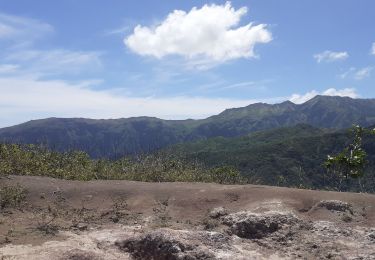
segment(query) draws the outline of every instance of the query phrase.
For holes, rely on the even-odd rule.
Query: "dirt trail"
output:
[[[317,191],[253,185],[225,185],[198,183],[149,183],[122,181],[96,181],[84,182],[59,180],[50,178],[13,176],[8,179],[1,179],[1,185],[18,183],[27,189],[27,199],[20,209],[2,209],[0,216],[0,256],[4,259],[213,259],[292,259],[296,258],[309,259],[319,258],[340,259],[375,259],[375,195]]]

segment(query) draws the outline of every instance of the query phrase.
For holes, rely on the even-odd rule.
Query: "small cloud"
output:
[[[370,52],[371,55],[375,55],[375,41],[372,45]]]
[[[356,68],[352,67],[346,71],[338,76],[342,79],[343,79],[347,78],[353,74],[356,70]]]
[[[163,21],[156,26],[152,27],[137,25],[134,29],[134,33],[128,36],[124,39],[125,45],[134,52],[143,56],[151,56],[160,59],[164,57],[173,55],[182,57],[188,60],[190,66],[206,69],[225,62],[231,60],[242,58],[251,58],[255,57],[254,48],[258,43],[269,43],[272,39],[272,35],[265,24],[254,25],[250,23],[244,26],[238,26],[241,19],[247,12],[247,7],[242,7],[236,10],[229,1],[222,5],[213,4],[204,6],[200,8],[194,7],[188,12],[180,10],[175,10],[168,15]]]
[[[232,89],[241,88],[252,87],[256,85],[258,83],[254,81],[247,81],[243,82],[237,83],[222,87],[222,89]]]
[[[267,89],[267,84],[268,84],[274,80],[270,79],[264,79],[266,80],[252,81],[248,81],[240,82],[228,85],[226,85],[220,88],[217,89],[220,90],[239,89],[245,90],[246,89],[250,89],[255,90],[255,89],[259,90],[263,90]]]
[[[53,32],[53,27],[46,23],[41,22],[37,20],[23,17],[10,15],[2,13],[0,13],[0,40],[8,39],[22,39],[25,41],[30,41],[35,39],[47,33]]]
[[[336,96],[347,97],[356,98],[359,96],[356,92],[356,89],[352,88],[339,89],[331,88],[327,89],[327,90],[320,92],[313,90],[302,95],[300,94],[294,94],[288,99],[292,102],[296,104],[301,104],[311,99],[317,95]]]
[[[128,26],[122,26],[124,27],[120,27],[115,29],[109,30],[104,33],[104,35],[115,35],[127,33],[130,29],[130,27]]]
[[[2,23],[0,23],[0,39],[3,38],[5,38],[11,36],[13,34],[15,34],[16,30],[10,26],[6,24]]]
[[[15,72],[18,70],[19,66],[14,64],[0,64],[0,74],[7,74]]]
[[[371,72],[373,69],[373,67],[367,67],[360,69],[355,73],[354,78],[358,80],[361,80],[370,76]]]
[[[327,96],[334,96],[347,97],[356,98],[359,96],[356,92],[356,89],[352,88],[347,88],[339,90],[338,90],[334,88],[330,88],[321,93]]]
[[[296,104],[300,104],[305,102],[311,99],[320,93],[316,92],[318,91],[313,90],[313,91],[308,92],[302,95],[300,94],[294,94],[288,99],[292,102]]]
[[[316,54],[313,56],[315,60],[319,63],[324,62],[331,62],[343,60],[347,59],[349,56],[347,52],[338,52],[328,51],[328,50],[321,53],[317,54]]]
[[[28,50],[18,50],[11,53],[6,56],[4,60],[14,63],[22,64],[28,70],[43,74],[59,74],[69,72],[75,73],[80,72],[97,67],[101,66],[100,52],[74,51],[62,49],[42,50],[26,49]]]
[[[370,76],[373,69],[373,67],[365,67],[360,69],[354,68],[356,67],[352,67],[338,76],[343,79],[350,78],[357,80],[362,80]]]

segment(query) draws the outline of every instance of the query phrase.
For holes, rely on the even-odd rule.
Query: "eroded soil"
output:
[[[285,188],[249,185],[242,186],[195,183],[147,183],[123,181],[97,181],[83,182],[58,180],[49,178],[12,176],[6,179],[1,179],[1,185],[18,183],[26,188],[28,192],[25,203],[17,209],[11,208],[2,209],[0,213],[0,259],[178,259],[371,259],[375,259],[375,195],[303,190]]]

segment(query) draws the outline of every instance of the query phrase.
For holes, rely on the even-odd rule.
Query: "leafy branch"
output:
[[[332,170],[336,173],[341,177],[345,179],[352,178],[358,178],[363,176],[365,167],[368,162],[367,159],[367,153],[363,150],[362,146],[362,142],[363,138],[366,134],[375,134],[375,129],[370,130],[362,127],[358,125],[354,125],[351,129],[351,132],[354,136],[353,141],[338,154],[334,156],[328,155],[324,165],[328,170]]]

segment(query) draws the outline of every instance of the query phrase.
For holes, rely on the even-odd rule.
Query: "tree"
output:
[[[240,173],[235,167],[226,165],[222,166],[211,169],[211,173],[214,181],[215,182],[222,184],[237,184],[244,183],[245,181],[246,180],[242,177]]]
[[[338,174],[341,180],[345,179],[348,183],[349,178],[353,178],[358,179],[360,187],[361,187],[360,179],[364,174],[365,167],[367,163],[367,153],[363,150],[362,145],[362,141],[364,136],[368,134],[375,134],[375,129],[370,130],[362,127],[358,125],[354,125],[351,129],[351,133],[353,134],[353,141],[347,146],[338,154],[334,156],[328,155],[326,161],[324,165],[328,170],[332,170],[333,172]]]

